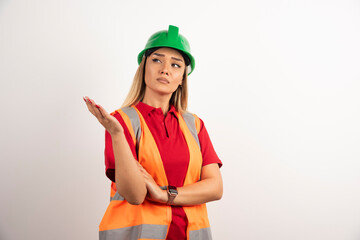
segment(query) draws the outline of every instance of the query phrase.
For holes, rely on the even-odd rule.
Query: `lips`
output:
[[[169,84],[170,82],[165,78],[159,77],[161,78],[157,78],[156,80],[162,83]]]

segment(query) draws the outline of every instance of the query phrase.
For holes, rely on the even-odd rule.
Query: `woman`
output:
[[[101,106],[88,97],[83,98],[89,110],[106,129],[105,156],[106,174],[112,182],[111,189],[111,201],[100,224],[100,240],[131,239],[211,239],[211,233],[205,203],[221,199],[222,195],[222,180],[219,168],[223,165],[215,152],[203,122],[196,115],[186,112],[187,104],[187,75],[193,71],[195,62],[186,39],[178,33],[178,28],[170,25],[168,31],[160,31],[151,36],[145,48],[138,56],[139,67],[134,78],[133,84],[122,108],[110,114]]]

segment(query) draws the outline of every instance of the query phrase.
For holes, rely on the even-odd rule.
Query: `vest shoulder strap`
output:
[[[199,147],[201,147],[200,144],[198,136],[198,134],[200,130],[200,121],[198,117],[194,114],[188,112],[184,112],[182,115],[183,118],[185,122],[191,133],[195,139]]]
[[[134,133],[136,140],[137,144],[140,140],[141,134],[141,127],[140,120],[138,114],[134,108],[132,107],[126,107],[120,109],[127,115],[130,120],[132,127],[132,129]],[[131,129],[128,130],[131,131]]]
[[[200,147],[200,143],[199,141],[198,134],[200,130],[200,120],[197,115],[193,114],[189,112],[184,112],[182,115],[183,118],[192,135],[196,141],[199,147]],[[120,109],[127,115],[130,120],[132,127],[136,140],[136,142],[140,142],[141,132],[141,128],[140,119],[136,110],[132,107],[126,107]],[[128,130],[131,131],[131,129]]]

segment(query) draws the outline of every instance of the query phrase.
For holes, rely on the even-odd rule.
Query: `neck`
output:
[[[166,115],[169,110],[169,104],[171,96],[172,95],[163,95],[159,96],[159,95],[154,96],[150,96],[150,94],[146,94],[146,92],[145,91],[145,95],[142,101],[144,103],[150,106],[157,108],[161,108],[164,115]]]

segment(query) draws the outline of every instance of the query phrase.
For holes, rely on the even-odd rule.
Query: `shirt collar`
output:
[[[136,104],[136,107],[142,114],[147,115],[148,115],[152,113],[158,112],[162,114],[162,112],[161,108],[156,108],[146,104],[142,102],[140,102]],[[177,119],[176,111],[175,107],[172,105],[170,105],[170,110],[167,112],[173,114]]]

